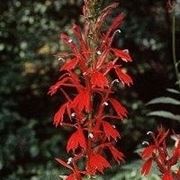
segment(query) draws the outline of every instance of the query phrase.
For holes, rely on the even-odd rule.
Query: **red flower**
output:
[[[124,156],[123,153],[118,150],[112,145],[108,146],[108,147],[112,154],[115,160],[119,163],[121,163],[119,162],[124,160]]]
[[[76,109],[81,112],[84,110],[87,112],[91,111],[90,110],[90,93],[88,89],[82,89],[84,90],[80,90],[79,94],[75,97],[71,104],[71,107]]]
[[[67,61],[67,62],[62,66],[60,70],[63,71],[61,70],[65,70],[69,71],[75,68],[78,63],[79,60],[75,58],[72,59],[68,60]]]
[[[162,177],[162,180],[174,180],[174,179],[170,171],[168,171],[164,173]]]
[[[154,145],[149,145],[148,147],[144,148],[143,152],[141,154],[142,158],[145,159],[152,157],[152,153],[156,150],[156,146]]]
[[[77,131],[72,134],[67,143],[67,147],[66,148],[68,153],[70,150],[76,151],[75,150],[79,147],[80,147],[84,149],[86,149],[86,140],[82,129],[79,128]]]
[[[121,119],[124,119],[122,118],[127,117],[127,110],[126,109],[120,102],[113,98],[110,98],[109,100],[111,103],[116,112]]]
[[[129,86],[133,84],[133,80],[132,79],[129,75],[124,72],[122,68],[115,68],[115,71],[119,79],[122,83],[124,85],[128,85]]]
[[[88,160],[87,169],[88,173],[93,175],[94,174],[98,171],[102,173],[103,173],[104,169],[107,168],[111,167],[111,165],[109,163],[104,157],[99,154],[95,153],[91,153]]]
[[[108,86],[108,81],[104,74],[103,74],[100,72],[96,71],[92,73],[91,76],[91,80],[90,80],[92,85],[95,87],[99,87],[103,89],[104,88]]]
[[[64,103],[56,113],[54,117],[54,118],[53,122],[56,127],[62,123],[63,122],[63,118],[66,110],[68,108],[68,104],[70,103],[65,103],[65,105]]]
[[[111,137],[116,140],[119,136],[120,138],[120,135],[118,131],[117,131],[115,127],[114,127],[109,123],[104,121],[103,123],[103,127],[105,134],[109,141]]]
[[[132,60],[131,56],[129,54],[126,50],[123,50],[112,48],[111,49],[115,55],[116,56],[122,59],[122,61],[129,62],[133,61]]]
[[[141,169],[141,174],[144,175],[148,175],[150,171],[152,166],[153,160],[151,157],[149,160],[148,158],[147,162],[146,160]]]

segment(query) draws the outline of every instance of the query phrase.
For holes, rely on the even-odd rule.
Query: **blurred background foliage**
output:
[[[48,97],[47,92],[49,87],[58,77],[58,71],[59,63],[54,56],[58,51],[66,48],[59,41],[59,32],[65,31],[72,35],[71,26],[72,22],[81,23],[82,0],[7,0],[5,1],[0,1],[0,61],[1,65],[0,70],[0,176],[2,180],[25,180],[58,179],[58,175],[64,173],[64,169],[60,168],[54,161],[54,157],[64,156],[65,138],[68,134],[66,130],[53,127],[52,122],[52,118],[62,97]],[[178,130],[179,126],[178,122],[168,119],[147,117],[146,115],[149,111],[149,107],[144,106],[148,101],[155,97],[166,95],[166,88],[175,88],[175,75],[172,61],[171,28],[171,14],[167,9],[165,0],[130,0],[132,1],[121,0],[119,8],[115,12],[123,11],[126,15],[125,21],[120,36],[115,37],[114,46],[129,49],[134,61],[131,65],[127,64],[127,69],[133,77],[135,84],[132,88],[120,88],[118,96],[128,108],[130,117],[118,126],[123,135],[122,139],[118,144],[126,154],[127,160],[125,165],[116,167],[107,172],[106,176],[99,179],[111,179],[116,180],[125,179],[147,179],[140,176],[137,163],[138,156],[134,151],[141,147],[141,142],[147,139],[146,132],[153,129],[159,124],[163,124],[168,127]],[[180,49],[180,21],[179,2],[178,0],[176,15],[177,22],[176,27],[176,48]],[[175,113],[178,112],[177,106],[171,110]],[[149,179],[158,179],[156,175],[152,175]],[[103,2],[106,5],[113,0],[107,0]],[[180,51],[177,51],[177,56],[180,60]],[[107,22],[113,20],[112,15]]]

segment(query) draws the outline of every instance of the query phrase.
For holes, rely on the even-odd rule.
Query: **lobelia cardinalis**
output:
[[[52,95],[60,91],[64,96],[66,100],[63,104],[61,104],[59,109],[55,114],[53,122],[56,127],[65,126],[72,128],[72,133],[67,140],[66,151],[70,157],[66,161],[56,157],[57,162],[71,171],[64,179],[69,180],[80,180],[85,176],[92,176],[98,173],[103,173],[105,169],[111,167],[111,165],[106,156],[104,151],[109,151],[114,159],[119,163],[124,160],[124,155],[115,145],[116,141],[120,139],[121,135],[114,125],[114,121],[120,121],[127,117],[127,110],[115,96],[115,92],[114,83],[120,83],[124,86],[131,86],[133,82],[132,78],[128,75],[122,65],[123,63],[127,63],[133,61],[127,50],[123,50],[112,47],[112,42],[115,35],[120,32],[119,28],[123,21],[125,14],[121,13],[115,17],[106,32],[103,32],[102,26],[105,20],[112,10],[118,6],[118,3],[113,3],[98,13],[93,9],[98,5],[98,0],[85,0],[83,8],[84,24],[82,29],[78,25],[74,24],[72,28],[73,34],[73,38],[69,37],[66,33],[61,33],[60,38],[70,49],[70,52],[61,52],[57,55],[59,59],[63,61],[63,65],[60,68],[60,76],[57,82],[49,88],[49,94]],[[112,72],[115,73],[116,78],[112,77]],[[73,93],[67,90],[69,88],[73,89]],[[84,165],[79,166],[79,162]]]
[[[160,173],[161,177],[162,180],[179,180],[180,178],[180,168],[174,166],[178,164],[178,163],[180,159],[180,139],[179,135],[175,134],[172,136],[175,141],[175,144],[173,148],[170,152],[167,146],[167,142],[170,132],[168,129],[167,132],[164,128],[160,127],[159,129],[158,127],[157,133],[154,133],[150,131],[146,133],[152,137],[152,141],[151,143],[147,142],[143,143],[148,145],[144,148],[141,154],[142,159],[145,161],[141,169],[141,174],[145,175],[149,174],[153,164],[154,162]]]

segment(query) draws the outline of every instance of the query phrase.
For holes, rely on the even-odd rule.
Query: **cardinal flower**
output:
[[[82,129],[80,128],[72,134],[67,143],[67,147],[66,148],[68,153],[70,150],[76,151],[75,150],[79,147],[80,147],[84,149],[86,149],[87,143],[86,145],[86,140]]]
[[[109,145],[108,147],[112,154],[114,159],[119,163],[122,161],[124,161],[124,154],[114,147],[113,145]]]
[[[124,119],[122,118],[127,117],[127,110],[126,109],[120,102],[113,98],[110,98],[109,100],[111,103],[116,112],[121,119]]]
[[[54,116],[54,118],[53,122],[56,127],[61,124],[62,124],[64,117],[64,115],[68,107],[69,103],[68,102],[64,104],[59,108],[59,109]]]
[[[118,131],[117,131],[115,127],[114,127],[109,123],[104,121],[103,123],[103,127],[105,134],[109,141],[112,137],[114,140],[117,140],[118,137],[120,137],[120,135]]]
[[[79,93],[74,99],[71,104],[71,107],[76,109],[81,112],[81,111],[86,110],[84,111],[89,112],[90,110],[90,93],[88,89],[88,88],[84,89],[81,89]]]
[[[129,86],[133,84],[133,81],[131,77],[121,68],[115,68],[115,71],[119,79],[122,83],[124,85],[125,85]]]
[[[90,154],[87,166],[87,169],[88,173],[93,175],[97,172],[99,172],[103,173],[104,169],[109,167],[111,166],[107,160],[101,155],[93,152],[93,153]]]
[[[92,73],[91,76],[91,80],[90,80],[92,85],[95,87],[99,87],[103,89],[108,86],[108,81],[104,74],[100,72],[96,71]]]

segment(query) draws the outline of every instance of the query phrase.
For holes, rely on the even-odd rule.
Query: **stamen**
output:
[[[150,135],[152,135],[155,134],[151,131],[149,131],[145,134]]]
[[[104,102],[103,105],[108,106],[108,103],[106,102]]]
[[[103,54],[100,52],[102,51],[100,51],[95,52],[99,55]]]
[[[114,79],[111,83],[112,86],[114,83],[119,83],[119,80],[118,79]]]
[[[123,32],[119,29],[118,29],[113,33],[120,33]]]
[[[90,134],[89,132],[88,137],[92,139],[94,136],[91,132]]]
[[[72,39],[69,39],[68,42],[71,43],[72,41]]]
[[[71,117],[75,117],[76,115],[76,113],[72,113],[71,116]]]
[[[125,49],[122,51],[129,54],[129,50],[127,49]]]
[[[66,61],[61,57],[60,57],[56,60],[64,62]]]
[[[142,145],[149,145],[149,142],[148,141],[144,141],[143,140]]]
[[[67,164],[70,164],[71,163],[73,158],[71,157],[69,158],[68,159]]]

